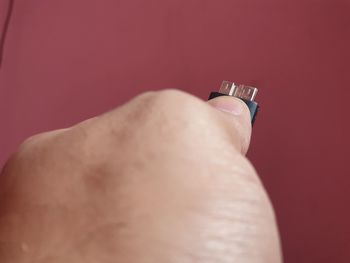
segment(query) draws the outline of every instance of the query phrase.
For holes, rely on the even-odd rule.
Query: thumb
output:
[[[252,129],[249,109],[243,101],[237,98],[230,96],[221,96],[215,98],[208,101],[208,105],[209,104],[221,112],[217,113],[225,116],[224,118],[227,126],[229,126],[229,130],[234,138],[233,142],[238,149],[244,154],[248,151],[251,135],[251,131]]]

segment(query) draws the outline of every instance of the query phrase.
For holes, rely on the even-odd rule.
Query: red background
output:
[[[350,262],[350,149],[350,112],[348,107],[350,75],[350,2],[338,0],[311,1],[299,0],[288,1],[276,0],[147,0],[50,0],[16,0],[6,42],[4,59],[0,74],[0,118],[1,122],[0,151],[1,164],[24,138],[39,132],[68,126],[117,106],[143,91],[167,88],[179,88],[205,99],[211,90],[216,90],[223,79],[259,86],[260,92],[257,97],[262,109],[255,125],[249,157],[255,165],[267,188],[275,206],[282,237],[285,262],[311,263]],[[0,18],[3,19],[7,1],[0,0]]]

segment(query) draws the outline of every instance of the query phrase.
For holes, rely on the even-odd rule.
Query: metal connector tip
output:
[[[237,85],[232,82],[227,81],[223,81],[219,90],[220,93],[250,101],[254,101],[258,91],[258,89],[254,87],[242,85]]]

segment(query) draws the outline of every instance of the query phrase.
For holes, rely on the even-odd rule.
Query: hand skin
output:
[[[36,135],[23,143],[16,154],[7,162],[0,177],[0,263],[110,263],[179,263],[277,263],[282,262],[278,233],[272,206],[254,169],[245,156],[249,143],[251,128],[248,109],[239,99],[225,97],[216,98],[207,103],[180,91],[169,90],[142,94],[119,108],[66,129]]]

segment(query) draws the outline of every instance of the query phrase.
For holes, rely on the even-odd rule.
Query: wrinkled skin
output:
[[[248,147],[251,129],[248,110],[242,102],[233,98],[216,98],[209,104],[182,92],[170,90],[143,94],[117,109],[69,128],[37,135],[24,142],[17,152],[6,164],[0,178],[0,262],[5,263],[83,263],[95,262],[150,263],[177,262],[186,263],[199,262],[203,263],[256,262],[276,263],[281,262],[278,234],[273,211],[270,202],[254,169],[244,155]],[[235,115],[217,110],[222,102],[235,104],[243,110],[240,114]]]

